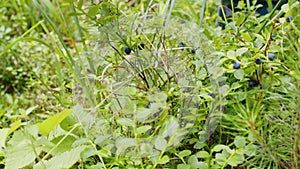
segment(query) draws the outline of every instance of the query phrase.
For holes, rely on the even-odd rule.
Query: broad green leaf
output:
[[[236,136],[234,140],[234,143],[237,148],[240,148],[245,146],[246,142],[245,138],[240,136]]]
[[[157,164],[164,164],[168,163],[170,159],[169,158],[167,155],[165,155],[157,161]]]
[[[37,164],[33,166],[33,169],[42,169],[46,168],[49,169],[68,168],[72,167],[81,157],[80,156],[81,152],[82,152],[89,146],[81,146],[73,149],[60,154],[60,155],[55,156],[52,158],[48,160],[44,160],[42,165],[41,161]]]
[[[21,130],[14,132],[14,133],[11,139],[8,143],[8,145],[4,152],[5,156],[5,169],[14,169],[26,167],[28,165],[34,162],[34,161],[40,153],[42,151],[42,147],[38,144],[36,143],[34,139],[37,139],[37,130],[36,126],[29,126],[24,129],[26,130]]]
[[[190,150],[184,150],[180,152],[179,151],[178,156],[182,158],[188,156],[192,153]]]
[[[118,123],[123,126],[133,126],[134,125],[134,121],[130,119],[126,118],[120,118],[116,120],[117,122]]]
[[[10,129],[8,128],[2,128],[4,129],[0,129],[0,148],[1,148],[5,147],[5,143],[8,133]]]
[[[39,127],[40,132],[47,136],[48,136],[51,131],[62,121],[69,115],[71,114],[72,110],[68,109],[66,109],[61,112],[52,116],[40,123],[35,124]]]
[[[159,150],[164,150],[165,149],[167,145],[167,141],[162,137],[157,137],[155,141],[155,148]]]

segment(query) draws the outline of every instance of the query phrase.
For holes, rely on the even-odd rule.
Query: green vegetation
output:
[[[14,169],[21,168],[47,169],[70,168],[104,169],[131,168],[175,168],[180,169],[255,168],[259,169],[300,168],[300,65],[300,1],[291,0],[279,10],[273,9],[269,14],[258,17],[254,10],[258,6],[250,6],[241,1],[232,17],[225,20],[226,26],[222,28],[216,25],[219,1],[179,0],[129,0],[96,1],[70,0],[0,0],[0,136],[0,168]]]

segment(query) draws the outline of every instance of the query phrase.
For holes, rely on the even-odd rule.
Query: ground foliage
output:
[[[187,169],[206,168],[299,168],[300,89],[300,28],[299,2],[292,0],[281,8],[264,16],[258,17],[254,9],[260,6],[248,6],[241,1],[238,6],[239,10],[231,18],[222,22],[226,24],[224,28],[216,26],[216,21],[221,21],[217,14],[218,1],[152,0],[111,1],[35,0],[0,0],[0,71],[0,95],[0,142],[1,148],[0,152],[1,168],[13,169],[18,168],[169,168]]]

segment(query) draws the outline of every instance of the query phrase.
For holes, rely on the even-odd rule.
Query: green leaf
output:
[[[169,158],[167,155],[165,155],[157,161],[157,164],[164,164],[168,163],[170,159]]]
[[[243,79],[244,75],[244,70],[237,70],[234,72],[234,76],[235,78],[240,80]]]
[[[166,148],[167,144],[167,141],[162,137],[157,137],[155,141],[155,148],[162,151]]]
[[[245,18],[245,14],[241,14],[238,18],[236,22],[237,26],[240,26],[244,21],[246,17]]]
[[[9,135],[19,128],[21,125],[21,119],[20,119],[16,121],[11,125],[11,126],[8,132],[8,136]]]
[[[5,150],[5,168],[8,169],[14,169],[21,168],[25,167],[30,164],[33,163],[36,158],[40,153],[42,151],[42,147],[36,143],[34,139],[37,139],[37,134],[38,130],[36,126],[28,126],[24,129],[26,130],[21,130],[17,131],[13,134],[12,139],[8,142],[8,146]]]
[[[190,165],[186,164],[179,164],[178,166],[177,164],[177,169],[190,169],[191,168]]]
[[[231,50],[230,49],[227,53],[227,57],[231,59],[235,60],[236,57],[234,56],[236,56],[235,51]]]
[[[226,161],[226,159],[227,159],[225,155],[221,153],[217,153],[215,157],[216,157],[216,161],[219,165],[223,165]]]
[[[199,162],[198,164],[198,168],[201,169],[208,169],[209,167],[207,163],[203,162]]]
[[[251,40],[251,35],[250,37],[249,33],[241,33],[242,37],[246,40],[244,41],[250,42]]]
[[[130,119],[126,118],[120,118],[116,120],[117,122],[118,123],[123,126],[133,126],[134,125],[134,121]]]
[[[152,128],[150,125],[146,125],[144,126],[138,127],[137,130],[137,134],[141,134],[146,132],[147,131]]]
[[[39,127],[40,132],[47,136],[48,136],[51,131],[62,121],[69,115],[71,114],[72,110],[68,109],[66,109],[61,112],[52,116],[45,120],[41,123],[39,123],[35,124]]]
[[[218,152],[228,147],[229,146],[221,145],[218,145],[214,146],[214,147],[212,151],[214,152]]]
[[[237,56],[241,56],[243,54],[248,51],[248,48],[244,47],[237,49],[236,54]]]
[[[67,151],[48,160],[44,160],[42,165],[41,161],[37,164],[33,166],[33,169],[42,169],[46,168],[49,169],[68,168],[72,167],[81,157],[80,156],[81,152],[82,152],[89,146],[79,146],[81,147],[77,147],[69,151]]]
[[[188,156],[192,153],[190,150],[185,150],[181,151],[179,154],[178,152],[178,156],[182,158]]]
[[[206,151],[198,151],[200,152],[196,153],[196,156],[199,158],[209,158],[210,156],[210,154]]]
[[[156,93],[152,95],[149,96],[149,101],[151,102],[155,102],[162,103],[166,102],[166,101],[168,97],[168,95],[162,92],[158,93]]]
[[[192,169],[198,168],[199,162],[196,156],[195,155],[191,155],[193,156],[190,156],[188,160],[188,164],[190,164],[191,168]]]
[[[33,106],[27,109],[25,113],[26,117],[28,115],[39,106],[37,105],[35,106]]]
[[[254,156],[256,152],[257,148],[258,147],[252,144],[250,144],[246,146],[244,150],[244,154],[248,155],[249,156]]]
[[[100,11],[99,10],[99,6],[97,5],[93,5],[95,6],[91,6],[90,5],[89,10],[87,14],[88,16],[92,18],[96,16]]]
[[[229,157],[228,164],[235,167],[236,166],[243,163],[245,159],[243,154],[236,153],[232,155],[230,159]]]
[[[234,140],[234,143],[237,148],[245,147],[246,142],[245,138],[240,136],[236,136]]]

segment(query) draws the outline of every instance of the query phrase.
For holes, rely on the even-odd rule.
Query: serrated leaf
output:
[[[67,151],[48,160],[44,160],[42,165],[41,161],[37,164],[33,166],[33,169],[43,169],[45,168],[50,169],[65,168],[69,168],[75,164],[81,158],[80,155],[88,146],[79,146],[81,147],[77,147],[69,151]]]
[[[237,148],[240,148],[245,146],[246,142],[245,138],[240,136],[236,136],[234,140],[234,143]]]
[[[157,164],[165,164],[169,162],[169,157],[166,155],[165,155],[157,161]]]
[[[6,149],[5,150],[5,169],[12,169],[21,168],[25,167],[33,162],[40,153],[42,149],[42,147],[34,142],[34,138],[38,137],[37,136],[37,131],[38,131],[36,126],[29,126],[24,129],[26,130],[21,130],[14,132],[14,133],[11,139],[8,143],[8,145]]]
[[[48,136],[51,131],[62,121],[69,115],[71,114],[72,110],[68,109],[66,109],[60,112],[61,113],[55,114],[55,115],[48,118],[41,123],[39,123],[35,124],[39,127],[40,132],[47,136]]]

